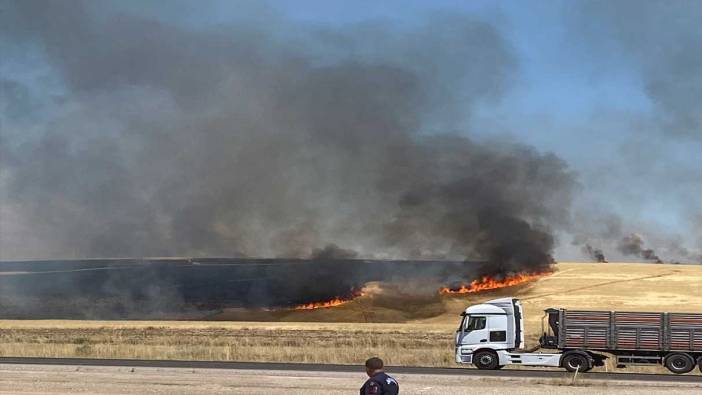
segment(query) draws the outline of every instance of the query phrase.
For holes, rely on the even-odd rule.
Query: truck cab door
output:
[[[489,339],[488,342],[496,348],[505,349],[514,348],[514,341],[515,335],[513,330],[510,330],[508,323],[508,317],[505,315],[495,315],[488,318]]]
[[[487,317],[479,315],[471,315],[464,321],[463,336],[461,340],[461,345],[468,345],[479,344],[488,342],[488,338]]]

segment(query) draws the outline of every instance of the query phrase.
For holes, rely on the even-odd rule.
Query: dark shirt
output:
[[[360,389],[360,395],[397,395],[399,392],[399,386],[396,380],[383,372],[379,372],[368,379]]]

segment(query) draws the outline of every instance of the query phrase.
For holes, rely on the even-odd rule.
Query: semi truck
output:
[[[620,368],[629,365],[662,365],[672,372],[678,374],[688,373],[698,366],[702,372],[702,314],[694,313],[592,311],[557,308],[546,309],[542,321],[542,334],[537,345],[529,350],[525,344],[524,311],[518,298],[501,298],[468,307],[464,310],[455,341],[455,361],[460,364],[472,364],[479,369],[499,369],[507,365],[520,365],[561,367],[571,372],[585,372],[596,366],[602,366],[607,358],[616,358],[616,367]]]

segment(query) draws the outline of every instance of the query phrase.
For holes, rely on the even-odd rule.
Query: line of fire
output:
[[[167,318],[184,319],[214,315],[223,309],[276,310],[316,310],[337,307],[369,294],[365,290],[368,283],[397,284],[411,283],[413,288],[421,288],[440,297],[484,292],[529,282],[549,273],[504,273],[486,274],[486,262],[369,260],[357,259],[260,259],[238,258],[150,258],[146,259],[108,259],[29,261],[0,261],[0,313],[7,318],[26,318],[163,319]],[[395,288],[406,293],[407,289]]]

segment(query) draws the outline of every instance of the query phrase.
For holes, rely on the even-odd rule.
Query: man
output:
[[[360,389],[360,395],[397,395],[399,392],[399,386],[396,380],[390,376],[384,373],[384,363],[379,357],[372,357],[365,362],[366,372],[369,378]]]

